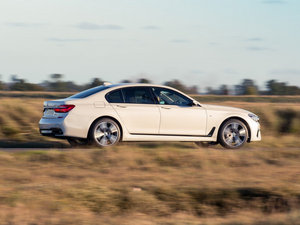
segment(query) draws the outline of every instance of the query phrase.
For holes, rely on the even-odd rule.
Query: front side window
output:
[[[166,105],[172,105],[187,106],[191,106],[192,104],[192,100],[181,94],[177,92],[170,89],[155,87],[152,88],[152,89],[156,97],[159,104]]]
[[[120,89],[113,91],[109,92],[106,96],[106,98],[109,103],[124,103],[123,97],[121,89]]]
[[[124,95],[125,103],[142,104],[155,104],[154,100],[152,96],[150,88],[146,87],[128,87],[130,88],[126,88],[122,89],[123,95]]]

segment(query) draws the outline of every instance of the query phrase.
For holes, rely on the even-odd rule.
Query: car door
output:
[[[160,112],[159,108],[157,104],[155,104],[154,97],[149,87],[145,86],[139,86],[135,87],[128,87],[116,90],[111,92],[107,94],[107,99],[112,105],[114,109],[115,109],[121,120],[130,134],[135,134],[139,135],[146,134],[158,134],[159,128],[160,116]]]
[[[163,135],[198,136],[206,135],[206,110],[202,107],[198,105],[194,105],[192,100],[188,98],[180,93],[170,89],[157,87],[152,87],[153,92],[158,101],[161,114],[161,120],[160,125],[159,134]]]

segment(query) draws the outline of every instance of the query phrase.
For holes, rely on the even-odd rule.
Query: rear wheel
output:
[[[245,124],[241,121],[237,119],[231,119],[224,123],[220,129],[219,135],[218,138],[221,145],[226,148],[231,149],[237,149],[243,146],[246,142],[248,138],[248,130]]]
[[[90,139],[92,143],[98,146],[103,147],[111,146],[116,144],[120,141],[121,135],[121,131],[119,126],[115,121],[108,118],[104,118],[97,121],[97,122],[92,125],[90,132]]]

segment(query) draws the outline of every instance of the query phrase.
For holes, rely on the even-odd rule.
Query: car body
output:
[[[224,147],[231,148],[237,148],[242,146],[245,142],[260,141],[261,137],[259,118],[254,114],[245,110],[237,108],[203,104],[198,102],[189,96],[173,88],[160,85],[146,84],[111,84],[96,87],[63,99],[44,102],[44,113],[39,123],[40,133],[44,135],[71,140],[91,140],[100,146],[106,146],[114,144],[120,141],[183,141],[215,143],[221,143]],[[223,143],[225,139],[229,142],[240,142],[236,145],[227,145]],[[106,137],[101,144],[96,136]],[[237,135],[242,139],[237,141]],[[111,141],[107,140],[112,137]]]

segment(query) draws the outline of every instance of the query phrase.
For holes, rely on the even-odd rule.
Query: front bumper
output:
[[[250,141],[261,141],[262,137],[261,136],[261,129],[260,124],[259,122],[251,121],[252,122],[248,123],[250,127],[251,133]]]

